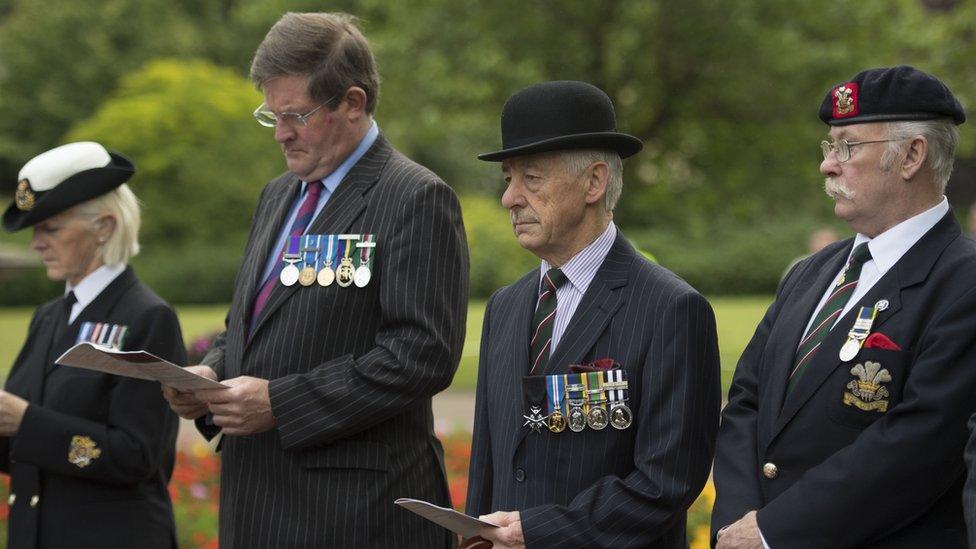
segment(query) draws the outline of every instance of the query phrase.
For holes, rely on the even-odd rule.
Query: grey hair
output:
[[[366,110],[370,115],[374,112],[378,101],[380,80],[372,52],[366,39],[358,28],[356,17],[342,13],[295,13],[289,12],[273,25],[257,49],[251,64],[250,79],[260,89],[271,79],[284,76],[308,76],[308,96],[319,102],[329,102],[329,109],[334,111],[335,99],[351,87],[356,86],[364,90],[367,98]]]
[[[604,204],[607,212],[612,212],[617,204],[622,193],[623,179],[623,171],[622,160],[617,152],[609,149],[586,149],[566,151],[562,153],[562,158],[565,165],[570,172],[578,176],[591,165],[596,162],[606,162],[609,167],[609,178],[605,192]]]
[[[129,260],[140,252],[138,237],[141,221],[140,205],[138,200],[127,184],[123,184],[115,189],[105,194],[75,206],[74,213],[84,216],[96,217],[105,214],[115,218],[115,230],[105,243],[100,246],[99,252],[104,263],[109,265],[120,264],[127,264]]]
[[[888,142],[880,162],[881,169],[887,171],[892,168],[897,157],[901,153],[903,148],[901,140],[909,139],[919,135],[925,137],[928,143],[928,151],[926,163],[932,170],[937,188],[940,193],[944,193],[953,168],[955,150],[959,140],[959,131],[955,124],[949,119],[919,121],[898,121],[888,123],[888,139],[900,140]]]

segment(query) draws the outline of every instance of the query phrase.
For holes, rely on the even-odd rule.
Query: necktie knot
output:
[[[566,283],[568,279],[564,273],[558,268],[551,268],[544,276],[544,284],[540,291],[544,292],[549,289],[556,290]]]
[[[307,184],[308,195],[316,199],[320,196],[323,186],[321,180],[317,180]]]
[[[867,242],[863,242],[853,249],[849,264],[849,268],[855,268],[863,266],[868,261],[872,259],[871,253]]]
[[[69,291],[64,297],[62,301],[63,301],[63,307],[67,314],[69,314],[73,306],[77,301],[77,299],[73,291]]]

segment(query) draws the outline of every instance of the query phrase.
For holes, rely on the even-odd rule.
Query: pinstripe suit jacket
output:
[[[459,204],[453,191],[431,172],[396,152],[381,135],[344,179],[309,228],[309,234],[376,234],[373,280],[364,288],[279,286],[272,293],[248,340],[246,325],[261,271],[274,239],[301,185],[295,176],[287,173],[266,185],[255,213],[225,332],[203,362],[212,366],[222,379],[248,375],[270,380],[269,390],[276,429],[252,436],[226,437],[222,445],[220,539],[222,547],[445,547],[454,543],[447,531],[393,505],[394,498],[410,496],[450,505],[441,446],[434,434],[430,397],[450,384],[462,350],[467,303],[468,257]]]
[[[467,513],[475,516],[499,510],[519,510],[527,547],[686,547],[686,509],[700,492],[708,476],[718,422],[720,400],[719,367],[714,317],[709,303],[677,276],[639,256],[620,233],[578,306],[544,373],[566,373],[568,366],[607,357],[615,359],[627,372],[634,423],[627,431],[614,429],[533,433],[523,426],[522,377],[528,373],[530,326],[538,290],[538,270],[494,294],[487,307],[483,329],[467,507]]]

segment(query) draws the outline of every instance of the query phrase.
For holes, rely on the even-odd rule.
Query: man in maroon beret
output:
[[[967,438],[966,422],[976,406],[976,243],[963,236],[944,196],[964,111],[946,86],[932,76],[908,66],[868,70],[830,88],[820,108],[820,118],[830,126],[820,167],[836,213],[856,234],[805,259],[791,269],[738,364],[723,415],[714,468],[717,498],[712,517],[713,540],[721,547],[966,547],[966,534],[960,494],[966,477],[962,455]]]

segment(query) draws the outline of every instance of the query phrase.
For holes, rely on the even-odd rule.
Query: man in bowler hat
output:
[[[976,244],[963,236],[944,195],[965,113],[948,88],[933,76],[907,66],[866,70],[828,90],[818,113],[829,128],[820,169],[836,213],[856,234],[801,261],[788,273],[737,366],[719,434],[714,471],[717,494],[711,527],[719,548],[868,547],[966,547],[961,492],[966,477],[962,454],[967,437],[966,422],[976,405]]]
[[[500,162],[506,185],[502,198],[519,244],[540,258],[541,266],[496,292],[487,303],[483,326],[466,512],[499,526],[486,529],[467,543],[508,547],[686,547],[686,510],[701,490],[709,474],[720,404],[719,365],[714,317],[709,302],[676,275],[640,256],[612,220],[622,187],[622,159],[641,151],[639,139],[616,131],[614,110],[607,94],[584,82],[559,81],[534,85],[513,95],[503,107],[501,123],[503,150],[478,156],[483,160]]]

